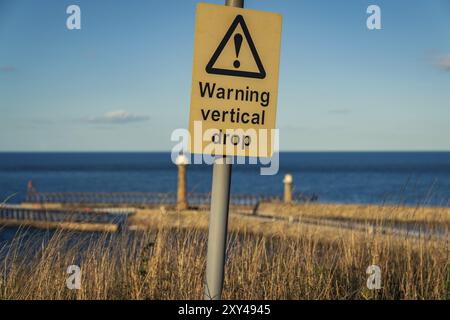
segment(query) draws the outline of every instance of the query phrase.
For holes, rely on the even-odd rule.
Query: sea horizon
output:
[[[238,194],[254,194],[280,197],[283,192],[283,179],[285,174],[291,174],[294,179],[294,192],[308,196],[317,196],[320,203],[366,204],[393,204],[443,206],[448,206],[450,197],[450,152],[443,151],[411,152],[402,151],[398,152],[329,151],[289,152],[284,151],[279,153],[279,172],[272,176],[260,176],[260,165],[233,165],[231,192]],[[172,193],[176,192],[177,167],[171,160],[171,153],[155,151],[141,152],[109,152],[99,151],[95,152],[0,152],[0,199],[15,193],[19,194],[10,201],[15,204],[25,200],[27,183],[31,180],[38,190],[44,192],[155,192]],[[209,193],[211,189],[212,167],[207,164],[187,166],[187,192]]]
[[[297,150],[284,150],[277,153],[341,153],[450,153],[450,150]],[[11,151],[5,150],[7,151],[0,151],[0,154],[4,153],[167,153],[171,154],[171,151],[163,150],[153,150],[149,151],[141,150],[133,150],[129,151],[125,150],[77,150],[73,151],[61,150],[49,150],[43,151],[35,150]]]

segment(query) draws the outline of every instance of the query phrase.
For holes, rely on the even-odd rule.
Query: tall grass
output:
[[[278,216],[333,219],[361,221],[391,223],[425,224],[437,226],[440,225],[449,227],[450,222],[450,207],[444,207],[405,206],[401,205],[367,205],[345,204],[322,204],[315,203],[295,204],[273,203],[264,203],[259,208],[259,212]]]
[[[280,222],[260,222],[233,218],[230,222],[230,228],[223,299],[446,299],[448,295],[448,243],[446,238],[435,239],[398,237],[367,232],[342,231],[320,227],[308,227]],[[27,237],[24,231],[19,232],[11,243],[0,250],[0,299],[202,299],[207,239],[207,215],[169,215],[165,214],[155,218],[149,231],[117,234],[99,234],[81,237],[76,232],[56,231],[43,243],[41,238]],[[366,285],[367,277],[366,268],[372,264],[380,266],[382,273],[382,290],[370,291]],[[79,265],[82,272],[81,289],[72,291],[66,287],[67,267],[73,264]]]

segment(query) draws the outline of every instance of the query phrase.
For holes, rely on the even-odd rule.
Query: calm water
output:
[[[450,152],[432,153],[281,153],[280,158],[280,172],[274,176],[259,176],[259,166],[233,165],[232,192],[277,195],[282,195],[282,181],[284,174],[290,173],[294,176],[295,191],[307,194],[318,194],[320,202],[353,203],[396,203],[434,205],[449,205],[450,193]],[[14,193],[19,194],[9,201],[15,203],[25,200],[27,181],[31,179],[38,191],[54,192],[77,191],[116,191],[143,191],[174,192],[176,187],[176,167],[172,164],[169,153],[0,153],[0,200]],[[211,179],[212,167],[204,165],[190,165],[188,169],[188,191],[209,192],[211,187]]]

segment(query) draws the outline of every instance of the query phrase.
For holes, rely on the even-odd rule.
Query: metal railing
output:
[[[26,202],[31,203],[49,203],[72,204],[89,204],[130,205],[160,205],[158,204],[174,205],[178,202],[176,193],[115,192],[70,192],[58,193],[36,192],[27,193]],[[230,204],[235,205],[254,206],[261,202],[282,201],[281,197],[276,196],[245,194],[231,194]],[[187,193],[187,200],[190,205],[209,205],[211,200],[211,193]],[[293,202],[298,202],[317,201],[316,195],[308,196],[302,194],[293,194]]]
[[[95,223],[111,223],[121,225],[126,222],[128,214],[132,214],[134,212],[123,212],[122,214],[103,212],[98,212],[91,210],[67,210],[45,209],[36,209],[20,208],[13,206],[0,206],[0,219],[13,220],[59,222]]]

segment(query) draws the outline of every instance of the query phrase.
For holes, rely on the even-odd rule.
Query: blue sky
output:
[[[171,130],[188,126],[196,0],[160,1],[128,1],[0,0],[0,151],[145,151],[170,150],[174,144],[170,139]],[[277,125],[280,129],[281,150],[450,150],[450,2],[443,0],[391,1],[328,1],[306,0],[264,1],[246,0],[246,8],[282,13],[283,25]],[[82,29],[70,31],[66,27],[66,7],[72,4],[80,5],[82,15]],[[367,8],[371,4],[380,5],[382,18],[382,30],[371,31],[366,28]],[[208,1],[220,5],[224,1]]]

